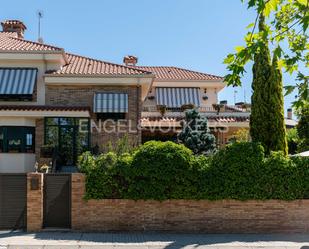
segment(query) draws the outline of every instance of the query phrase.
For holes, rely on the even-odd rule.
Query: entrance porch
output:
[[[90,148],[90,120],[89,107],[74,107],[26,105],[17,106],[0,106],[0,173],[21,173],[34,172],[36,163],[40,167],[44,165],[48,165],[50,173],[67,169],[71,171],[76,171],[77,159],[82,152]]]

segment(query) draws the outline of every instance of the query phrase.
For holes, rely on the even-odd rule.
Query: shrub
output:
[[[214,152],[216,148],[216,142],[215,137],[210,131],[208,124],[207,118],[201,116],[197,109],[194,109],[186,111],[185,116],[185,122],[182,123],[182,131],[178,134],[178,138],[179,142],[183,143],[186,147],[190,148],[195,154],[210,154]]]
[[[172,142],[164,142],[150,141],[141,146],[138,151],[134,154],[131,167],[130,168],[130,183],[127,197],[134,199],[174,199],[191,198],[196,191],[195,187],[197,172],[192,165],[193,159],[194,158],[191,150],[182,145],[176,144]]]
[[[112,152],[106,153],[96,157],[87,152],[80,159],[80,170],[86,174],[86,199],[116,198],[137,199],[153,199],[157,200],[176,199],[206,199],[210,200],[229,199],[247,200],[252,199],[278,199],[289,200],[305,198],[309,198],[309,158],[287,157],[281,152],[274,152],[265,158],[264,148],[260,144],[249,142],[234,143],[219,151],[211,157],[197,156],[190,150],[183,145],[176,144],[172,142],[160,142],[150,141],[139,147],[136,151],[119,155]]]
[[[230,145],[216,153],[211,161],[210,166],[206,174],[207,178],[207,185],[205,189],[203,198],[210,199],[263,199],[260,179],[263,172],[262,166],[264,158],[264,150],[262,146],[255,143],[244,142],[240,143],[235,143]]]
[[[126,169],[131,163],[132,157],[128,154],[124,154],[118,157],[115,153],[111,152],[105,154],[101,154],[99,157],[92,156],[89,152],[85,152],[80,158],[79,163],[80,167],[80,171],[87,175],[86,182],[86,199],[99,199],[108,198],[112,199],[117,198],[123,198],[123,193],[127,186],[125,178],[126,173]]]

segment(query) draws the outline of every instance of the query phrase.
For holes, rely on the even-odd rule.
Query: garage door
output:
[[[18,229],[22,229],[26,227],[26,214],[27,182],[27,178],[26,174],[0,174],[0,229],[3,230],[10,229],[8,230]]]

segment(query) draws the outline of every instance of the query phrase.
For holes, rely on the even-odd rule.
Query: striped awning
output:
[[[94,109],[94,113],[127,113],[128,111],[128,94],[126,93],[96,93],[94,97],[94,103],[93,105]]]
[[[39,71],[35,68],[0,68],[0,95],[32,95],[33,93],[37,78],[37,73]]]
[[[187,87],[181,88],[161,87],[157,87],[156,90],[156,97],[157,105],[164,105],[168,107],[169,108],[179,108],[183,105],[188,104],[192,104],[199,108],[200,104],[200,89],[198,88],[185,88]]]

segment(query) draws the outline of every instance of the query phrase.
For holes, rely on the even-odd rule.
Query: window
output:
[[[35,128],[33,127],[24,127],[9,126],[5,127],[0,127],[0,152],[5,153],[34,153],[35,151],[35,139],[34,141],[35,133]]]
[[[102,121],[109,120],[115,120],[113,121],[124,120],[126,117],[126,113],[97,113],[97,120],[104,120]]]

